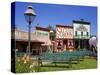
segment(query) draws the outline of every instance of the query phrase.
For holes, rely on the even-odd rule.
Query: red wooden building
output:
[[[73,26],[61,25],[56,25],[56,31],[55,44],[55,50],[58,51],[62,51],[73,50]]]

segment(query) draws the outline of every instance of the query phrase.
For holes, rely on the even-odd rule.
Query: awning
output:
[[[47,37],[38,37],[38,40],[44,42],[44,44],[42,44],[42,46],[47,45],[51,45],[51,42],[49,38]]]
[[[49,37],[41,36],[37,36],[33,33],[31,33],[31,42],[37,42],[42,44],[43,45],[51,45],[51,41],[50,41]],[[13,36],[16,41],[26,41],[27,43],[28,39],[28,33],[23,31],[17,30],[15,32],[15,36]],[[13,39],[13,38],[12,37],[12,39]]]

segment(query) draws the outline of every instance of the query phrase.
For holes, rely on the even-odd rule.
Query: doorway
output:
[[[68,40],[63,40],[63,48],[65,52],[67,50],[67,46]]]

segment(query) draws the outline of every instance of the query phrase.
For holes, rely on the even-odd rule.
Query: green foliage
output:
[[[16,73],[25,73],[30,72],[30,64],[32,63],[29,62],[25,64],[22,60],[18,59],[16,59],[15,65]]]
[[[64,71],[69,70],[73,70],[86,69],[92,69],[97,68],[97,60],[90,58],[86,58],[82,61],[79,62],[81,63],[76,64],[72,64],[72,67],[70,69],[67,64],[57,64],[56,68],[54,64],[48,64],[44,65],[40,68],[41,70],[41,72],[54,71],[61,71],[66,70]],[[73,61],[73,63],[74,63],[74,62]]]
[[[30,69],[30,64],[31,66],[34,61],[31,60],[31,61],[25,64],[24,63],[21,59],[22,58],[17,58],[15,64],[16,73],[23,73],[36,72],[43,72],[52,71],[56,71],[69,70],[75,70],[84,69],[88,69],[97,68],[97,60],[96,60],[93,58],[89,57],[85,57],[83,61],[79,61],[81,62],[77,64],[74,64],[74,61],[71,68],[67,66],[69,65],[65,63],[58,63],[55,67],[55,65],[51,63],[42,65],[41,67],[37,67],[35,64],[35,67],[31,67]]]
[[[20,58],[16,58],[15,65],[16,74],[17,73],[25,73],[34,72],[38,72],[40,67],[36,65],[38,64],[35,59],[35,61],[33,60],[28,61],[30,62],[25,63],[21,60],[21,56]],[[34,65],[33,66],[33,64],[34,64]]]

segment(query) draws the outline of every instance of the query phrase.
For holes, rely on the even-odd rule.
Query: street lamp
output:
[[[33,10],[32,6],[28,6],[25,12],[24,13],[25,18],[29,25],[28,26],[28,52],[30,57],[30,48],[31,44],[30,46],[31,36],[31,24],[33,21],[36,15],[35,11]]]

